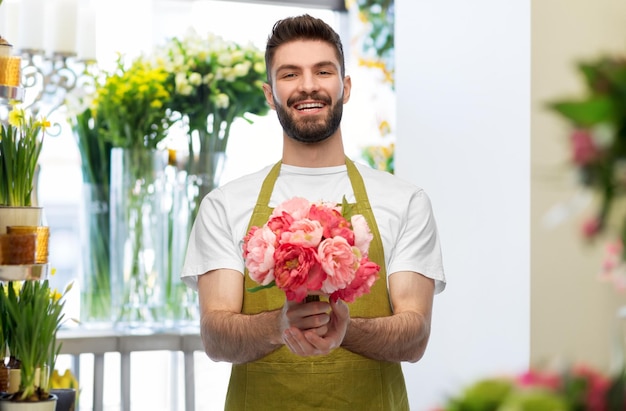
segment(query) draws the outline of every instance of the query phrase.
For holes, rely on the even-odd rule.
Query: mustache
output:
[[[332,101],[328,96],[323,95],[319,93],[313,93],[311,94],[303,94],[298,96],[292,97],[287,100],[287,106],[291,106],[301,102],[309,100],[313,100],[320,101],[328,105],[331,105]]]

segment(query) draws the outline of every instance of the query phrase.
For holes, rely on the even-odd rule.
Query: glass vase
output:
[[[104,328],[112,326],[111,291],[110,251],[110,220],[109,197],[109,185],[83,183],[83,200],[81,218],[81,229],[80,233],[82,252],[81,297],[80,319],[83,326],[90,328]]]
[[[185,285],[180,278],[180,274],[184,261],[189,235],[200,204],[205,195],[218,186],[227,156],[222,150],[218,152],[201,152],[192,157],[171,165],[168,171],[168,191],[172,202],[168,212],[168,252],[169,258],[167,262],[165,292],[166,316],[167,320],[178,325],[197,325],[199,320],[199,311],[197,293]]]
[[[168,257],[166,252],[167,212],[167,198],[165,194],[165,169],[167,165],[167,153],[159,150],[114,148],[111,153],[111,191],[110,196],[112,297],[113,314],[117,328],[148,328],[153,329],[162,325],[164,305],[164,267]]]

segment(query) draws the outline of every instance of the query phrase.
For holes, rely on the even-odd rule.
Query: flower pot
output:
[[[4,394],[0,396],[0,411],[55,411],[57,402],[57,397],[51,393],[48,398],[49,399],[35,402],[21,401],[13,401],[11,398],[11,394]]]
[[[4,358],[0,358],[0,392],[6,392],[8,388],[9,378],[9,370],[7,366],[6,365],[5,360]]]
[[[7,234],[7,226],[41,226],[42,211],[43,207],[28,207],[6,206],[0,206],[0,234]]]
[[[66,388],[68,389],[52,389],[51,394],[57,397],[56,407],[55,411],[75,411],[76,407],[76,389]]]

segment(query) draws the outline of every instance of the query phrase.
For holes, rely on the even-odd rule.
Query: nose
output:
[[[310,72],[304,72],[301,76],[301,80],[299,84],[299,91],[306,93],[311,93],[317,91],[319,88],[319,84],[316,77],[314,73]]]

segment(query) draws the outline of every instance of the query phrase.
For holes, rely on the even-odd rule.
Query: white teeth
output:
[[[300,104],[295,107],[299,110],[315,108],[322,108],[323,106],[323,104],[319,103],[308,103],[304,104]]]

